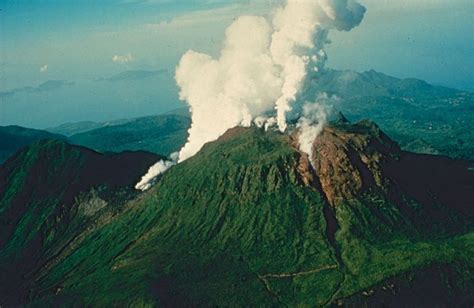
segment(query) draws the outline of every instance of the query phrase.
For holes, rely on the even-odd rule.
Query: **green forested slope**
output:
[[[34,143],[10,159],[0,170],[0,270],[3,274],[0,280],[0,293],[7,303],[15,303],[8,301],[10,297],[26,297],[32,282],[28,277],[33,277],[39,270],[55,260],[59,255],[74,248],[90,230],[94,226],[120,209],[120,205],[134,196],[132,186],[148,168],[152,164],[161,157],[149,153],[129,152],[118,155],[103,155],[84,148],[72,146],[62,141],[52,140],[45,140]]]
[[[101,152],[118,152],[134,150],[140,150],[167,155],[179,150],[186,141],[188,135],[187,131],[190,125],[190,118],[185,116],[172,114],[165,114],[128,120],[127,123],[102,127],[74,135],[70,137],[72,143],[88,147]]]
[[[371,301],[389,303],[414,303],[413,298],[403,292],[405,286],[418,280],[409,277],[433,272],[445,294],[439,293],[438,304],[472,304],[474,238],[472,226],[473,200],[470,189],[474,182],[468,163],[409,154],[401,151],[373,123],[354,124],[328,128],[314,145],[317,150],[311,169],[308,159],[293,148],[294,137],[253,129],[237,128],[229,131],[217,141],[206,145],[197,155],[169,170],[152,189],[127,202],[112,218],[101,220],[84,235],[79,245],[63,250],[36,271],[25,277],[21,282],[29,291],[27,297],[18,300],[37,304],[124,305],[298,305],[327,305],[338,302],[357,303]],[[419,193],[406,189],[407,179],[417,179],[411,167],[415,158],[422,167],[415,172],[426,171],[426,185],[419,184]],[[395,283],[395,295],[383,296],[374,291]],[[452,177],[448,184],[437,178],[444,173]],[[431,191],[434,186],[445,184],[445,191]],[[455,278],[456,284],[442,278],[447,275]],[[442,168],[442,164],[447,162],[451,172]],[[415,282],[422,290],[426,282]],[[440,167],[433,173],[429,173],[437,163]],[[348,189],[332,189],[335,184]]]

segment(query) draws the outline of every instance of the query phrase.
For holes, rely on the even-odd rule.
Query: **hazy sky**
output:
[[[0,125],[15,124],[42,128],[71,121],[90,120],[105,120],[158,113],[179,107],[176,88],[173,81],[173,71],[182,53],[190,49],[216,54],[220,47],[225,28],[237,16],[244,14],[268,14],[279,0],[247,0],[235,1],[213,0],[114,0],[50,1],[46,0],[10,1],[0,0]],[[332,44],[328,49],[329,59],[328,66],[361,71],[372,69],[399,77],[415,77],[452,87],[474,90],[474,21],[474,0],[360,0],[368,9],[365,19],[361,25],[350,33],[331,33]],[[154,70],[167,69],[169,74],[160,74],[145,80],[136,79],[108,82],[100,79],[128,70]],[[63,80],[41,87],[36,87],[47,80]]]

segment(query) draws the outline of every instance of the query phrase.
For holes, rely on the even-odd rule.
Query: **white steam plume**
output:
[[[194,155],[205,143],[215,140],[227,130],[238,125],[248,126],[256,118],[276,109],[278,129],[283,132],[287,129],[286,119],[287,113],[292,109],[291,105],[297,98],[307,75],[316,73],[323,67],[327,58],[323,48],[328,41],[328,31],[332,29],[347,31],[358,25],[364,17],[365,8],[354,0],[287,0],[286,4],[276,10],[271,23],[262,17],[252,16],[241,16],[227,29],[224,46],[218,59],[214,59],[208,55],[189,50],[182,58],[176,70],[176,80],[180,88],[180,98],[188,103],[192,116],[192,123],[187,144],[179,152],[179,162]]]
[[[335,103],[340,100],[335,96],[328,96],[325,92],[319,95],[314,103],[306,103],[303,107],[303,112],[298,121],[297,128],[299,129],[299,133],[298,137],[300,150],[308,155],[310,162],[312,162],[313,152],[313,142],[322,131],[327,121],[333,105]]]
[[[281,69],[275,65],[269,51],[272,29],[264,17],[244,16],[237,19],[226,31],[226,38],[220,58],[216,60],[207,55],[192,51],[188,51],[182,58],[176,72],[176,80],[181,89],[180,98],[187,101],[192,115],[192,124],[190,129],[188,143],[180,150],[179,160],[182,161],[194,155],[205,143],[216,139],[230,128],[240,125],[247,126],[251,124],[252,119],[274,108],[275,102],[281,94],[282,81],[279,76]]]
[[[161,160],[156,163],[149,168],[147,172],[135,186],[135,189],[144,191],[149,189],[153,185],[156,178],[165,172],[170,168],[176,164],[177,157],[177,153],[173,153],[171,156],[171,160]]]
[[[267,129],[276,123],[281,133],[287,129],[286,114],[292,110],[292,104],[297,100],[307,76],[317,73],[322,69],[327,58],[323,48],[328,42],[328,30],[335,29],[342,31],[349,31],[360,23],[365,13],[365,8],[355,0],[287,0],[285,5],[277,9],[271,22],[260,16],[241,16],[227,28],[224,44],[219,57],[215,59],[208,55],[190,50],[183,55],[177,68],[175,77],[180,90],[180,99],[186,101],[190,108],[192,120],[187,143],[180,151],[178,162],[185,160],[197,153],[205,143],[215,140],[230,128],[240,125],[249,126],[254,122]],[[276,117],[268,117],[269,113],[276,113]]]
[[[158,162],[150,167],[148,171],[135,186],[135,189],[144,191],[150,188],[153,184],[153,180],[158,176],[166,171],[171,167],[175,164],[174,163],[170,161],[161,160]]]

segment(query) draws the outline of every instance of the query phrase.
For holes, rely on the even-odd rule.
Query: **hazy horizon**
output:
[[[0,89],[0,125],[18,125],[36,128],[46,128],[69,122],[90,121],[103,121],[162,113],[185,105],[178,100],[178,89],[174,80],[174,70],[182,54],[189,49],[216,55],[220,48],[225,29],[235,17],[244,14],[263,14],[280,1],[273,0],[261,1],[244,0],[231,2],[203,0],[199,1],[129,0],[116,1],[109,0],[99,3],[88,0],[74,5],[64,1],[31,1],[27,4],[0,0],[0,32],[2,39]],[[471,20],[474,5],[472,1],[422,0],[398,2],[368,0],[362,1],[367,8],[366,19],[350,33],[333,32],[330,36],[332,43],[327,48],[329,56],[328,67],[364,71],[371,69],[400,78],[414,77],[436,84],[470,91],[474,91],[474,66],[471,58],[474,53],[474,26]],[[167,73],[144,78],[136,77],[115,81],[103,80],[120,73],[133,70],[149,71],[167,70]],[[48,80],[57,81],[40,88]]]

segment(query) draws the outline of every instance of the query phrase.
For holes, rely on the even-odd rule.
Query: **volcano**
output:
[[[228,131],[216,141],[207,144],[193,157],[173,167],[160,178],[154,187],[141,194],[126,191],[133,181],[117,182],[120,178],[134,179],[142,167],[127,175],[108,173],[88,183],[89,176],[64,178],[64,170],[75,170],[87,175],[101,169],[101,164],[47,164],[43,162],[68,156],[73,163],[77,159],[54,146],[52,152],[46,144],[37,145],[46,156],[31,154],[26,150],[2,167],[0,222],[10,230],[0,243],[0,267],[6,275],[0,277],[0,303],[4,305],[101,305],[221,306],[302,305],[320,306],[341,305],[449,305],[472,306],[474,301],[474,175],[471,162],[404,152],[372,122],[364,121],[353,124],[343,121],[327,126],[313,144],[313,158],[297,150],[298,131],[289,134],[238,127]],[[45,167],[40,174],[11,166],[35,162]],[[73,215],[70,208],[93,209],[91,215]],[[88,184],[69,192],[67,184],[78,182]],[[12,185],[39,189],[11,189]],[[29,266],[23,267],[19,260],[29,260]],[[150,157],[143,154],[141,161],[149,163]],[[16,213],[14,225],[10,213]],[[48,198],[61,195],[69,198]],[[113,158],[101,157],[104,162]]]

